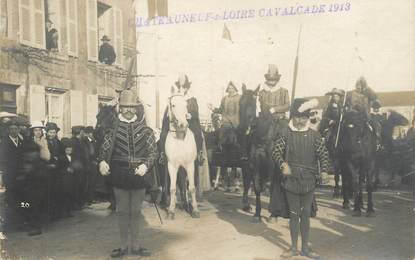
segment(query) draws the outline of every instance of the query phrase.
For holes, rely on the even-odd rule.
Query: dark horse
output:
[[[340,153],[339,154],[341,163],[343,188],[343,208],[349,208],[349,200],[352,193],[354,198],[354,216],[361,216],[361,210],[363,207],[363,189],[365,182],[368,195],[367,216],[374,216],[374,211],[372,194],[374,186],[372,182],[375,167],[376,153],[376,135],[369,123],[364,113],[352,110],[346,113],[341,126],[339,144]]]
[[[269,130],[271,127],[273,122],[271,114],[268,110],[260,112],[257,117],[257,102],[259,87],[254,90],[248,90],[243,87],[243,93],[240,100],[240,128],[247,138],[248,156],[248,167],[242,168],[244,185],[243,198],[244,211],[249,211],[248,192],[252,182],[254,185],[254,190],[256,197],[256,207],[253,222],[261,222],[261,194],[270,175],[270,171],[272,170],[272,162],[269,150]]]

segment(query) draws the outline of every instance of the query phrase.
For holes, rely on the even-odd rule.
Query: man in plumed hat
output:
[[[198,161],[201,165],[204,159],[202,154],[203,138],[202,131],[199,118],[199,109],[197,99],[190,93],[191,83],[189,80],[187,75],[181,74],[179,77],[178,81],[175,82],[176,87],[182,92],[185,97],[187,101],[187,107],[188,113],[186,117],[189,125],[189,129],[193,132],[196,144],[198,156]],[[170,120],[168,114],[168,109],[166,108],[163,119],[162,124],[162,128],[160,136],[160,146],[162,149],[162,158],[164,158],[164,149],[167,136],[170,126]]]
[[[138,113],[138,107],[142,106],[135,92],[129,89],[121,91],[119,101],[120,112],[112,127],[106,133],[98,156],[99,166],[99,170],[102,175],[108,175],[111,183],[113,187],[116,201],[116,213],[118,220],[121,241],[119,248],[112,250],[111,257],[120,257],[126,255],[129,249],[131,254],[139,256],[149,256],[150,252],[139,245],[138,241],[139,223],[141,206],[145,196],[145,189],[153,189],[158,186],[153,166],[157,157],[157,150],[154,133],[151,128],[146,125],[145,120],[144,112]]]
[[[290,116],[289,127],[272,143],[272,151],[273,159],[280,168],[283,175],[283,186],[287,198],[290,218],[289,224],[291,239],[291,248],[287,251],[283,253],[282,257],[288,258],[299,254],[310,258],[317,259],[320,257],[309,248],[310,217],[312,212],[312,207],[317,178],[326,177],[328,168],[328,153],[324,141],[318,132],[310,128],[310,122],[311,110],[317,106],[317,100],[310,100],[302,98],[296,98],[293,103],[290,112]],[[298,241],[299,231],[301,231],[302,249],[298,252]],[[318,170],[318,163],[320,163],[320,173]]]

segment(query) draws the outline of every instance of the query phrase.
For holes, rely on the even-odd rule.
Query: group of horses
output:
[[[269,129],[273,129],[275,122],[271,113],[267,111],[258,112],[257,107],[259,87],[254,90],[243,87],[239,105],[239,126],[235,129],[228,129],[220,134],[220,129],[205,134],[206,146],[209,151],[209,163],[211,167],[237,167],[242,169],[243,187],[242,203],[244,211],[250,212],[251,208],[248,199],[248,193],[252,186],[255,194],[255,211],[253,215],[254,222],[261,221],[261,194],[264,190],[266,183],[271,180],[272,174],[276,174],[274,169],[275,165],[271,160],[270,154],[271,144]],[[342,177],[343,208],[349,208],[349,200],[354,200],[353,216],[360,216],[363,206],[363,193],[365,186],[368,194],[367,211],[367,216],[374,216],[374,209],[372,193],[374,191],[373,182],[377,149],[376,135],[363,114],[355,111],[345,113],[340,128],[340,133],[337,148],[339,165],[336,169]],[[164,148],[167,160],[164,166],[158,164],[160,176],[163,176],[167,169],[168,179],[161,177],[164,191],[170,193],[170,199],[166,217],[173,219],[176,205],[176,179],[180,184],[182,199],[188,203],[187,195],[182,191],[187,189],[191,196],[190,212],[192,217],[200,217],[196,197],[196,183],[197,177],[195,163],[197,156],[196,146],[193,134],[189,128],[186,116],[187,112],[187,101],[181,92],[173,89],[168,104],[168,113],[170,120],[170,128]],[[112,122],[116,117],[115,107],[103,106],[98,113],[96,130],[98,143],[103,134],[105,128],[110,126]],[[177,178],[179,172],[185,172],[188,178],[183,180]],[[241,159],[241,149],[245,149],[247,158]]]

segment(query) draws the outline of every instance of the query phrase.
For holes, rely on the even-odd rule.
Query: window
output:
[[[116,55],[116,58],[114,64],[121,66],[123,65],[123,22],[122,11],[118,8],[109,6],[103,3],[98,2],[97,7],[98,29],[98,36],[100,40],[106,35],[110,40],[109,44],[113,47]]]
[[[67,0],[45,0],[45,22],[46,26],[45,30],[46,40],[46,49],[52,51],[57,51],[61,50],[61,41],[62,36],[61,29],[62,28],[61,23],[61,2],[65,2]]]
[[[19,23],[20,43],[33,47],[45,49],[45,11],[44,0],[19,0]]]
[[[7,2],[7,1],[8,0],[0,0],[0,37],[5,37],[7,36],[8,22]]]
[[[94,61],[98,61],[98,35],[97,6],[97,1],[95,0],[87,0],[87,32],[88,60]]]
[[[64,95],[51,92],[46,92],[45,95],[45,114],[48,121],[49,122],[53,122],[57,124],[62,130],[63,128],[63,96]],[[60,133],[64,132],[66,131],[62,131]]]
[[[67,42],[68,54],[72,56],[78,56],[78,17],[77,12],[78,14],[78,9],[77,0],[68,0],[66,1],[67,19]]]
[[[0,111],[6,111],[10,113],[16,113],[17,109],[16,100],[16,87],[12,85],[2,84],[0,84]]]

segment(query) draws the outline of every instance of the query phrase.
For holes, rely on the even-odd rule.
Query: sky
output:
[[[155,88],[160,89],[161,111],[165,108],[172,84],[176,81],[180,73],[187,73],[192,83],[192,90],[198,101],[202,117],[209,115],[208,104],[219,105],[228,81],[233,80],[240,89],[242,82],[252,89],[262,83],[269,64],[276,64],[282,76],[279,84],[291,92],[299,29],[301,29],[296,97],[323,95],[334,87],[350,90],[359,76],[364,76],[375,91],[415,90],[415,0],[378,0],[322,1],[222,0],[169,0],[169,15],[175,18],[185,14],[201,14],[202,19],[209,12],[212,16],[221,15],[220,19],[205,21],[146,26],[137,22],[138,34],[138,67],[139,73],[159,75],[158,79],[154,78],[143,78],[140,82],[140,96],[148,105],[150,115],[155,114]],[[323,6],[320,13],[308,14],[283,15],[285,8],[304,11],[308,6],[311,11],[313,5]],[[136,0],[136,12],[138,19],[147,17],[147,1]],[[223,20],[223,15],[237,14],[238,10],[240,14],[245,10],[252,10],[251,18]],[[225,22],[229,29],[233,42],[223,39],[222,35]],[[330,12],[330,4],[337,4],[338,12]],[[263,16],[268,10],[272,11],[272,16]]]

